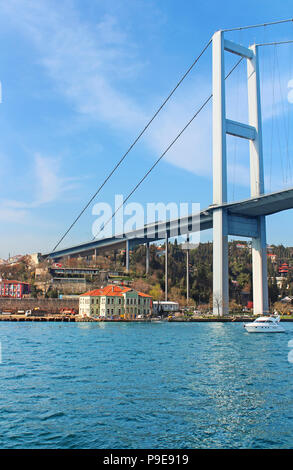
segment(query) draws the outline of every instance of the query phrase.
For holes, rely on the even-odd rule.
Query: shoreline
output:
[[[10,315],[0,315],[0,321],[23,322],[81,322],[108,323],[106,322],[115,323],[185,323],[208,323],[213,322],[228,323],[232,322],[239,323],[249,322],[253,321],[257,317],[249,317],[243,318],[235,316],[219,318],[218,317],[212,318],[210,317],[204,318],[180,319],[182,318],[174,319],[159,320],[143,319],[130,320],[124,319],[103,319],[103,320],[90,317],[86,318],[73,315],[57,315],[35,316],[28,316],[14,314]],[[281,318],[280,322],[293,322],[293,318]]]

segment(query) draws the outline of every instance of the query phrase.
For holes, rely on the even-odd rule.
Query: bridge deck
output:
[[[90,241],[45,254],[43,256],[56,259],[64,256],[73,255],[89,252],[95,249],[121,248],[127,239],[135,245],[163,239],[167,230],[168,236],[183,235],[192,232],[207,230],[213,227],[213,211],[218,208],[223,207],[227,209],[229,215],[245,217],[250,219],[262,215],[270,215],[285,210],[293,208],[293,187],[282,191],[266,194],[255,198],[251,198],[231,203],[227,203],[220,206],[216,205],[212,205],[196,214],[186,217],[165,222],[160,222],[123,234],[119,237],[112,237]]]

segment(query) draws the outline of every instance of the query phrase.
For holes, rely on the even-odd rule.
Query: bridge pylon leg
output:
[[[229,294],[228,271],[228,241],[227,218],[226,210],[220,209],[214,212],[213,219],[213,313],[220,316],[228,314],[229,306]]]
[[[149,274],[149,263],[150,251],[150,247],[149,243],[146,243],[146,274]]]
[[[249,144],[250,148],[250,175],[251,197],[257,197],[264,193],[264,181],[263,158],[261,109],[259,74],[258,47],[254,45],[249,47],[253,54],[252,58],[247,60],[248,96],[249,124],[255,128],[256,132],[254,140],[251,140]],[[253,304],[254,314],[262,314],[269,311],[268,293],[267,270],[266,235],[266,225],[265,216],[258,216],[258,238],[252,238],[252,266],[253,288]]]
[[[168,301],[168,244],[169,238],[168,240],[168,236],[166,233],[165,240],[165,301]]]
[[[126,263],[125,261],[126,272],[130,271],[129,270],[129,240],[126,240]]]
[[[189,303],[189,240],[190,242],[189,234],[187,234],[187,238],[186,241],[187,245],[186,254],[186,297],[187,307]]]
[[[216,205],[221,205],[227,201],[227,171],[226,148],[226,118],[225,103],[224,50],[224,37],[222,31],[218,31],[213,38],[213,203]],[[213,311],[215,315],[223,315],[228,313],[229,303],[228,274],[228,228],[227,213],[225,209],[220,208],[213,213]]]
[[[266,241],[266,227],[265,216],[259,216],[258,222],[259,236],[256,238],[252,238],[252,262],[253,284],[253,309],[255,315],[261,315],[269,311],[268,291],[267,274],[267,264]]]

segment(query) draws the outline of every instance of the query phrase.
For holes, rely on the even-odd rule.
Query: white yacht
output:
[[[285,332],[285,330],[280,324],[280,316],[275,314],[274,315],[268,316],[259,317],[255,320],[253,322],[247,323],[244,324],[244,328],[250,333],[274,333]]]

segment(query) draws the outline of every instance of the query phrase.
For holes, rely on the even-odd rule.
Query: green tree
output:
[[[149,293],[149,294],[153,299],[154,300],[162,300],[163,296],[163,292],[159,284],[155,284],[157,285],[153,286]]]

